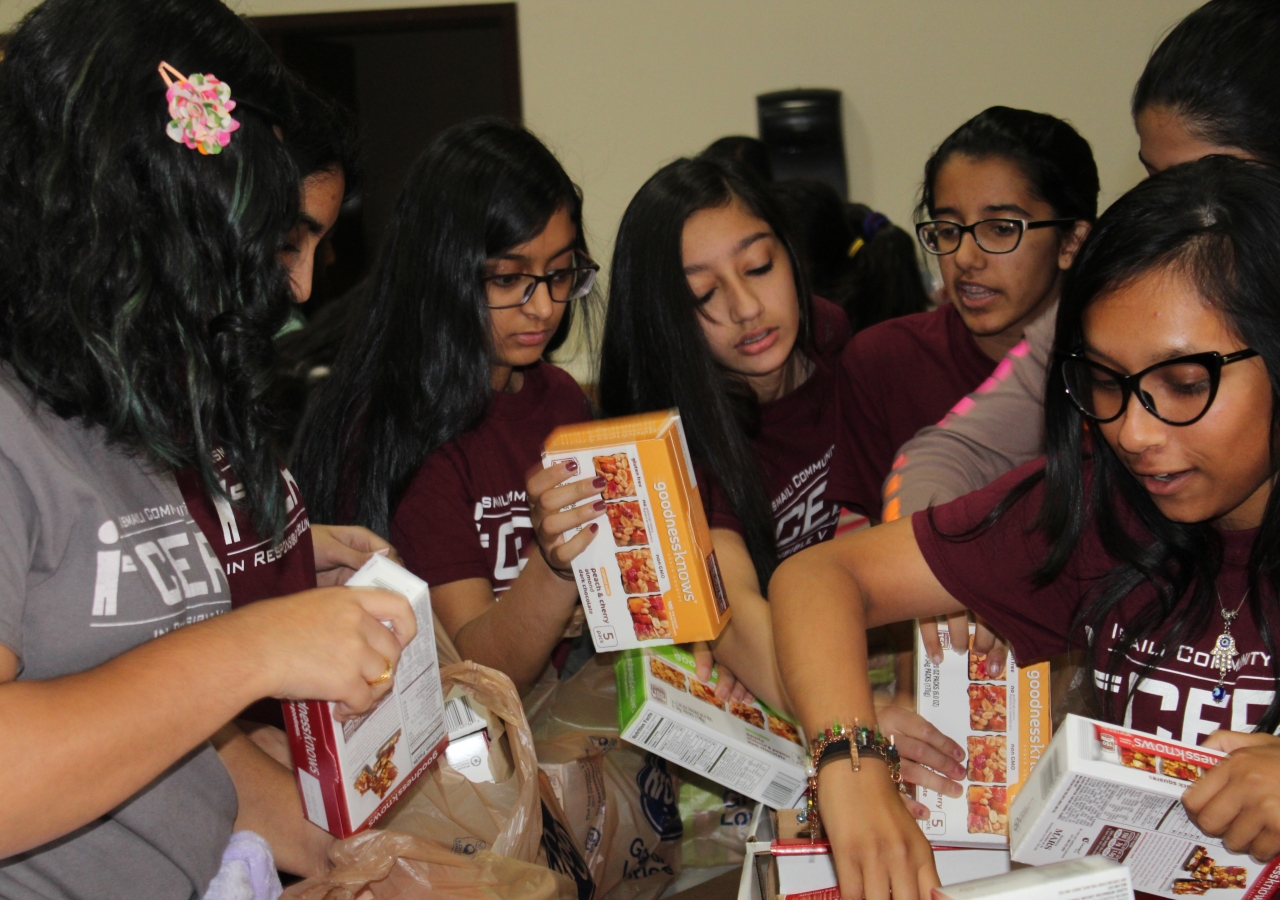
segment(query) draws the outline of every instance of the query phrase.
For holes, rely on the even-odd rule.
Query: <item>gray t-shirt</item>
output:
[[[161,634],[230,610],[228,584],[214,553],[190,516],[172,474],[154,472],[142,461],[106,444],[102,430],[62,419],[33,404],[30,395],[7,367],[0,366],[0,641],[20,658],[19,680],[49,679],[93,668]],[[114,811],[69,835],[16,857],[0,859],[0,899],[19,900],[61,898],[186,900],[201,897],[220,864],[238,807],[233,783],[213,748],[206,741]],[[200,703],[200,685],[192,684],[191,702]],[[85,759],[89,771],[101,763]]]

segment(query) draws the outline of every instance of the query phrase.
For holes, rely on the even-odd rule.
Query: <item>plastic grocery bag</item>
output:
[[[679,794],[679,808],[683,826],[682,863],[687,868],[708,868],[743,864],[750,822],[755,802],[746,796],[695,773],[682,770]]]
[[[581,851],[597,889],[596,900],[656,900],[680,873],[682,825],[677,801],[678,783],[668,762],[619,739],[616,686],[612,654],[597,654],[581,671],[549,692],[540,695],[528,708],[540,765],[554,786],[576,845]]]
[[[490,764],[495,782],[473,783],[443,760],[430,768],[374,830],[336,843],[330,854],[337,867],[324,877],[293,886],[286,896],[316,900],[339,900],[367,887],[374,898],[438,898],[451,891],[458,897],[507,900],[592,900],[595,890],[585,862],[573,843],[553,789],[538,770],[531,733],[518,693],[507,675],[469,661],[443,666],[440,679],[446,695],[457,686],[467,696],[472,707],[484,711],[489,722]]]

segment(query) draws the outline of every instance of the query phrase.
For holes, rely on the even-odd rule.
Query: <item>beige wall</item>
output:
[[[1200,0],[520,0],[518,10],[526,123],[553,147],[585,192],[588,235],[596,255],[606,259],[617,223],[635,189],[665,161],[694,152],[725,133],[755,133],[755,94],[793,87],[830,87],[842,90],[852,198],[875,206],[900,223],[910,218],[924,161],[931,148],[968,117],[993,103],[1030,108],[1069,118],[1093,145],[1101,172],[1104,205],[1143,176],[1127,107],[1130,91],[1158,37]],[[422,0],[228,0],[237,10],[258,15],[429,5]],[[25,0],[0,0],[0,28],[7,27],[33,4]]]

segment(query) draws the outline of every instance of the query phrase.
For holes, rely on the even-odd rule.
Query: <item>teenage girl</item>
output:
[[[1028,324],[1056,309],[1064,275],[1097,212],[1098,174],[1089,145],[1070,125],[1050,115],[994,106],[973,117],[945,139],[926,163],[920,212],[927,218],[916,226],[922,248],[937,259],[947,302],[934,311],[895,319],[860,332],[844,351],[841,370],[842,409],[848,482],[836,488],[857,510],[877,521],[881,516],[881,489],[899,447],[923,427],[937,422],[959,401],[985,381],[1008,350],[1020,340]]]
[[[11,37],[0,73],[0,524],[0,814],[0,897],[201,897],[220,866],[233,827],[265,835],[280,868],[301,874],[323,872],[330,837],[304,820],[292,774],[224,727],[238,711],[263,696],[341,701],[350,713],[364,712],[389,689],[389,675],[416,624],[404,599],[376,590],[331,587],[232,609],[227,574],[183,502],[174,471],[189,468],[210,495],[247,514],[265,536],[280,540],[293,502],[269,443],[270,413],[259,394],[269,366],[271,337],[288,314],[291,290],[277,254],[296,219],[299,177],[277,134],[291,126],[285,73],[261,39],[219,0],[51,0],[32,11]],[[171,138],[162,60],[170,78],[209,73],[230,87],[238,129],[207,155]],[[215,450],[238,472],[243,493],[233,498],[219,482]],[[318,540],[311,568],[334,569],[327,542]]]
[[[838,430],[834,361],[849,332],[840,308],[810,295],[804,275],[796,263],[781,214],[767,189],[737,165],[699,158],[678,160],[659,171],[639,190],[623,217],[616,242],[600,371],[600,400],[604,414],[612,416],[676,407],[680,408],[733,617],[714,650],[722,671],[731,670],[748,690],[785,710],[787,702],[778,682],[767,603],[762,590],[780,559],[833,537],[840,509],[828,489]],[[910,738],[905,754],[953,777],[962,777],[960,748],[913,714],[897,709],[888,714]],[[909,777],[953,793],[959,786],[914,766]]]
[[[523,692],[546,670],[579,602],[569,563],[591,538],[596,526],[563,543],[562,533],[600,514],[604,501],[560,512],[604,487],[561,465],[540,469],[542,442],[556,426],[591,419],[590,405],[572,377],[545,360],[568,334],[574,308],[590,294],[597,268],[586,253],[579,192],[548,148],[519,126],[495,120],[480,120],[450,128],[433,142],[415,164],[398,201],[378,263],[347,341],[303,422],[295,468],[317,518],[361,524],[391,539],[411,570],[430,583],[434,613],[463,657],[507,673]]]
[[[1280,175],[1273,168],[1220,155],[1175,168],[1138,186],[1104,213],[1085,242],[1064,288],[1046,397],[1047,462],[1031,462],[972,495],[823,545],[782,564],[770,587],[781,672],[808,734],[834,720],[876,722],[864,665],[865,628],[887,621],[973,609],[1010,640],[1020,662],[1079,649],[1090,662],[1094,714],[1148,732],[1231,752],[1183,798],[1192,821],[1231,848],[1265,860],[1280,852],[1280,740],[1270,734],[1279,725],[1276,558],[1280,512],[1272,495],[1280,321],[1274,299],[1280,264],[1272,248],[1280,222]],[[901,812],[883,764],[869,760],[858,773],[839,763],[820,767],[818,796],[822,818],[833,844],[842,895],[914,900],[938,884],[927,842],[917,826]],[[1223,633],[1232,634],[1238,654],[1222,671],[1210,663],[1211,651]]]
[[[1273,63],[1280,51],[1280,6],[1261,0],[1212,0],[1180,22],[1154,51],[1135,89],[1132,108],[1140,146],[1138,155],[1150,174],[1213,152],[1280,163],[1280,74]],[[1016,346],[994,380],[937,427],[931,426],[903,447],[894,465],[895,478],[886,486],[885,503],[903,516],[980,488],[1008,470],[1043,453],[1043,390],[1055,325],[1051,317],[1043,317],[1027,330],[1027,344]],[[951,618],[953,633],[967,629],[967,615]],[[985,645],[991,639],[980,627],[978,638]]]

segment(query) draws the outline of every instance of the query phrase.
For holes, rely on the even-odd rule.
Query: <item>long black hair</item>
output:
[[[1211,0],[1177,24],[1154,51],[1136,85],[1132,100],[1132,112],[1135,117],[1148,108],[1163,107],[1176,114],[1196,137],[1218,146],[1237,148],[1258,159],[1280,164],[1280,68],[1275,64],[1280,57],[1280,5],[1270,0]]]
[[[682,260],[682,239],[685,222],[699,210],[724,207],[736,199],[772,229],[790,257],[800,309],[800,329],[795,352],[813,354],[811,298],[803,268],[789,240],[785,218],[767,188],[740,164],[702,157],[678,160],[662,168],[643,185],[624,213],[615,242],[600,367],[599,396],[602,413],[611,416],[679,407],[694,457],[711,470],[744,530],[744,539],[763,587],[777,565],[776,529],[749,438],[758,426],[758,406],[751,387],[715,362],[698,321],[698,301],[689,287]]]
[[[1273,397],[1280,396],[1280,257],[1275,250],[1275,235],[1280,232],[1280,170],[1219,155],[1173,168],[1142,183],[1114,203],[1095,224],[1066,279],[1056,326],[1055,353],[1077,352],[1083,343],[1083,313],[1092,302],[1143,274],[1170,267],[1184,275],[1266,364]],[[1211,626],[1217,603],[1215,581],[1224,561],[1222,539],[1209,523],[1178,523],[1166,518],[1104,440],[1092,439],[1093,479],[1086,491],[1081,462],[1084,455],[1082,416],[1069,399],[1060,368],[1053,366],[1046,387],[1046,466],[1041,474],[1023,482],[992,513],[996,517],[1043,476],[1045,497],[1037,520],[1052,549],[1037,573],[1039,583],[1049,583],[1064,570],[1085,527],[1094,527],[1118,565],[1083,601],[1073,625],[1073,645],[1087,647],[1128,594],[1145,582],[1155,588],[1155,597],[1124,623],[1124,642],[1116,645],[1108,661],[1108,674],[1117,674],[1128,650],[1157,635],[1164,654]],[[1280,676],[1280,654],[1273,628],[1280,619],[1280,493],[1272,492],[1247,566],[1250,610],[1275,671]],[[1280,692],[1257,727],[1272,732],[1280,723]],[[1117,719],[1113,697],[1094,688],[1094,700],[1106,716]],[[1138,539],[1129,524],[1136,520],[1149,538]],[[1139,674],[1144,678],[1162,658],[1153,657]],[[1280,404],[1273,404],[1273,416],[1280,416]]]
[[[921,198],[916,214],[934,215],[936,179],[942,167],[952,156],[961,155],[976,159],[999,158],[1009,160],[1020,168],[1034,196],[1053,207],[1055,217],[1093,222],[1097,217],[1097,198],[1100,188],[1098,173],[1090,145],[1069,123],[1047,114],[995,105],[983,111],[960,126],[940,144],[926,163]],[[1068,232],[1072,226],[1064,225],[1060,229]]]
[[[347,339],[327,380],[318,388],[301,427],[293,469],[316,521],[356,523],[388,536],[392,516],[411,478],[428,454],[480,423],[490,399],[492,355],[490,315],[482,282],[486,261],[536,237],[559,209],[567,210],[577,230],[577,247],[585,253],[581,194],[552,153],[528,130],[497,119],[480,119],[454,126],[437,137],[413,165],[388,226],[378,262],[360,300]],[[570,304],[544,355],[557,349],[568,335],[576,303]]]
[[[831,186],[819,180],[795,178],[773,183],[772,191],[788,220],[791,236],[805,267],[813,293],[840,305],[855,332],[890,318],[925,311],[930,303],[916,251],[916,239],[882,215],[863,205],[847,203]]]
[[[31,11],[13,35],[0,71],[0,357],[55,414],[104,428],[107,439],[165,468],[195,466],[209,491],[223,495],[211,458],[219,446],[245,487],[247,503],[263,533],[278,533],[284,522],[282,483],[270,443],[269,414],[262,400],[272,356],[271,337],[288,316],[291,291],[277,253],[298,212],[297,172],[273,128],[289,128],[291,111],[285,73],[263,41],[220,0],[49,0]],[[212,73],[230,86],[240,128],[220,154],[206,156],[167,137],[166,85],[157,70],[162,59],[185,74]]]

